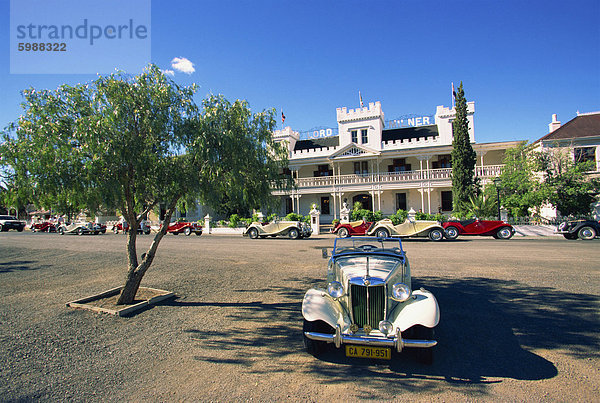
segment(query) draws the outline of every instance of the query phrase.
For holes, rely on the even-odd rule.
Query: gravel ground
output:
[[[0,233],[0,401],[30,400],[113,401],[229,401],[240,400],[347,401],[351,400],[498,401],[597,401],[600,391],[599,338],[600,275],[600,241],[568,241],[558,238],[527,237],[506,241],[478,238],[439,243],[411,240],[404,242],[412,267],[414,285],[428,288],[437,296],[441,310],[434,364],[426,367],[405,356],[390,362],[346,359],[340,351],[330,350],[319,360],[303,352],[301,303],[304,292],[311,286],[324,284],[326,264],[319,248],[334,245],[330,235],[295,241],[284,239],[251,240],[237,236],[165,237],[155,262],[142,285],[174,291],[178,297],[126,318],[66,308],[64,303],[123,284],[125,273],[125,237],[121,235],[77,236],[17,232]],[[147,246],[152,238],[142,236],[139,244]]]

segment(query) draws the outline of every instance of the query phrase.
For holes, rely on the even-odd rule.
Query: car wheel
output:
[[[595,229],[589,226],[585,226],[578,230],[578,237],[583,240],[592,240],[596,237],[596,233]]]
[[[514,234],[512,230],[508,227],[501,227],[496,233],[497,239],[503,239],[505,240],[510,239],[513,235]]]
[[[118,234],[119,231],[117,227],[114,227],[113,230],[114,234]]]
[[[145,235],[149,235],[151,231],[150,231],[149,227],[148,229],[144,229],[143,232]]]
[[[175,235],[179,235],[179,232],[172,232],[174,236]]]
[[[186,227],[184,231],[184,234],[187,236],[191,235],[191,231],[192,232],[190,227]]]
[[[2,224],[0,224],[0,232],[3,232],[4,230]]]
[[[250,228],[247,233],[248,233],[249,238],[253,239],[257,239],[258,237],[258,230],[255,228]]]
[[[77,231],[77,235],[81,235],[79,236],[83,235],[83,232],[82,228],[78,228]]]
[[[375,234],[377,238],[388,238],[389,236],[390,235],[388,230],[384,228],[380,228],[382,229],[378,229]]]
[[[442,230],[438,229],[434,229],[430,231],[428,235],[429,239],[433,241],[439,241],[443,240],[444,236],[444,234]]]
[[[563,234],[564,238],[568,240],[575,240],[577,239],[577,235],[575,234],[574,234],[567,233]]]
[[[58,232],[60,235],[64,235],[64,230],[61,226],[58,230]]]
[[[342,227],[342,228],[339,229],[337,235],[341,238],[345,238],[349,236],[349,232],[347,228]]]
[[[423,340],[434,340],[434,329],[419,325],[417,325],[412,328],[407,333],[406,337],[410,339]],[[428,348],[409,348],[414,354],[417,361],[423,364],[427,365],[431,365],[433,362],[433,346]]]
[[[197,236],[201,236],[202,235],[202,231],[196,231],[195,234]]]
[[[445,228],[445,235],[447,239],[452,240],[456,239],[459,235],[459,231],[457,227],[453,226],[448,226],[450,227]]]
[[[295,228],[293,228],[289,230],[288,235],[290,239],[298,239],[299,237],[299,231]]]
[[[318,341],[310,339],[304,334],[304,332],[316,332],[320,333],[333,334],[335,333],[334,329],[323,321],[310,321],[304,320],[303,330],[303,334],[304,345],[307,352],[312,355],[316,357],[325,351],[327,346],[327,342],[322,341]]]

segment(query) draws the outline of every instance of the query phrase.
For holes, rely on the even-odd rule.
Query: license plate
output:
[[[346,345],[346,356],[349,357],[372,358],[377,359],[384,359],[388,360],[391,359],[391,349],[389,348],[378,347],[360,346]]]

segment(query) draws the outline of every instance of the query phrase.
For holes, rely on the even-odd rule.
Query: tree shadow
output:
[[[20,271],[39,270],[45,268],[50,266],[48,265],[40,265],[36,263],[39,263],[34,261],[20,260],[16,260],[11,262],[0,263],[0,273],[7,273],[16,271]]]
[[[311,359],[310,364],[294,369],[318,374],[329,383],[367,382],[370,386],[397,387],[401,390],[430,388],[435,389],[450,385],[469,387],[471,392],[485,393],[486,385],[502,381],[494,378],[508,378],[522,380],[539,380],[553,378],[558,372],[554,364],[533,352],[537,349],[568,351],[577,358],[598,356],[600,349],[597,331],[600,325],[597,313],[600,298],[594,295],[571,293],[544,287],[534,287],[514,281],[483,278],[452,279],[440,277],[413,278],[415,289],[423,285],[437,296],[441,312],[441,320],[436,332],[435,363],[430,366],[420,365],[407,351],[387,362],[345,358],[343,349],[337,350],[331,346],[319,359]],[[282,300],[278,303],[266,303],[259,301],[241,303],[170,301],[164,305],[215,308],[215,315],[221,315],[231,325],[219,332],[193,328],[184,330],[200,349],[195,359],[217,363],[243,365],[252,373],[288,372],[291,357],[303,352],[301,303],[305,290],[317,282],[324,286],[322,279],[295,278],[284,281],[290,287],[266,287],[252,292],[275,294]],[[266,369],[260,369],[253,363],[263,359],[273,363]],[[236,290],[241,294],[249,290]],[[226,351],[226,359],[220,352]]]

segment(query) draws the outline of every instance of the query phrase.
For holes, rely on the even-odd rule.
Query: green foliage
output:
[[[600,180],[587,176],[586,172],[595,170],[595,165],[592,161],[584,162],[574,162],[571,157],[570,153],[566,150],[556,149],[552,149],[542,155],[540,159],[540,164],[544,170],[546,179],[541,187],[541,191],[544,196],[544,201],[551,203],[562,215],[566,216],[589,215],[591,211],[591,204],[596,201],[595,195],[600,192]]]
[[[44,205],[62,203],[64,209],[86,207],[93,212],[100,206],[121,211],[132,228],[137,226],[142,216],[160,202],[166,205],[165,221],[170,219],[178,202],[194,199],[213,207],[230,206],[253,207],[272,204],[271,187],[285,189],[291,184],[278,174],[287,164],[287,154],[283,146],[273,141],[272,131],[276,123],[274,110],[253,114],[246,101],[229,102],[222,96],[210,96],[202,102],[202,110],[194,103],[195,86],[182,87],[165,76],[158,67],[151,65],[141,74],[133,77],[120,73],[102,77],[88,84],[64,85],[55,90],[24,90],[23,115],[5,132],[1,152],[3,166],[9,165],[15,184],[26,189],[37,204]],[[135,245],[136,231],[131,231],[128,239],[129,275],[119,303],[130,303],[135,294],[123,297],[136,289],[151,263],[163,233],[159,231],[143,262],[139,264]]]
[[[229,218],[229,227],[233,228],[237,228],[239,226],[241,219],[239,215],[237,214],[232,214]]]
[[[305,217],[299,214],[295,213],[292,212],[292,213],[287,214],[284,219],[286,221],[305,221]]]
[[[408,216],[408,212],[402,209],[398,209],[396,213],[389,216],[389,217],[394,225],[397,225],[404,222]]]
[[[456,94],[456,117],[453,123],[453,148],[451,153],[452,165],[452,183],[454,208],[460,210],[464,207],[462,206],[469,201],[469,197],[473,195],[476,188],[474,169],[476,161],[476,154],[472,147],[468,131],[467,108],[467,102],[464,93],[462,81]]]
[[[545,194],[541,191],[540,180],[535,177],[535,172],[539,170],[542,156],[538,153],[531,150],[527,143],[523,142],[516,147],[506,150],[505,155],[503,160],[504,166],[500,179],[499,189],[500,191],[500,204],[510,211],[512,216],[518,217],[523,216],[529,216],[529,209],[537,207],[542,204]],[[495,185],[491,185],[490,192],[495,192]]]
[[[418,220],[422,220],[435,221],[442,222],[446,221],[446,218],[440,213],[434,214],[430,214],[421,212],[417,212],[415,215],[415,219]]]
[[[270,222],[271,222],[277,219],[278,215],[276,213],[272,213],[267,216],[267,221]]]
[[[332,219],[332,224],[335,229],[335,226],[341,221],[338,219],[334,219],[333,221]]]
[[[370,210],[360,208],[362,209],[355,210],[351,210],[350,217],[352,221],[356,221],[364,219],[369,222],[375,222],[383,219],[383,213],[379,210],[374,212]],[[360,206],[360,202],[356,202],[359,204]],[[356,208],[356,203],[355,206]]]
[[[356,202],[355,202],[353,206],[353,210],[362,210],[363,208],[362,203],[358,201]]]
[[[467,213],[471,213],[472,216],[481,218],[488,217],[492,217],[497,215],[497,197],[488,197],[483,193],[480,194],[475,196],[470,196],[468,205],[467,203],[464,210]]]

